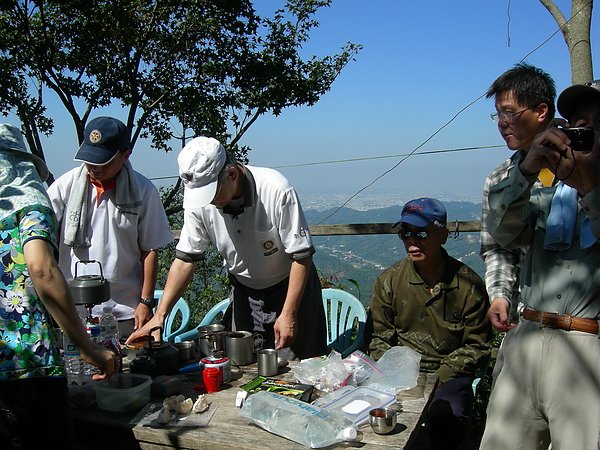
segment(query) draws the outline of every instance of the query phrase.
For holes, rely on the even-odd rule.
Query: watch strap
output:
[[[157,301],[155,298],[151,297],[141,297],[139,302],[147,306],[152,309],[157,306]]]

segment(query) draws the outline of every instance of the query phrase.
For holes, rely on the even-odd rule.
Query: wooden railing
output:
[[[309,230],[312,236],[359,235],[388,234],[396,234],[398,230],[392,227],[393,223],[359,223],[355,224],[340,224],[318,225],[310,225]],[[448,221],[447,227],[451,233],[472,232],[480,232],[480,221]],[[178,239],[180,234],[180,230],[173,230],[174,238]]]
[[[397,234],[398,228],[392,228],[393,223],[365,223],[363,224],[344,224],[316,225],[308,226],[312,236],[358,235],[385,234]],[[480,221],[449,221],[447,226],[451,233],[470,232],[480,232]]]

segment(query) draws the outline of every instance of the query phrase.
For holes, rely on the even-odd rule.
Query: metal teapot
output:
[[[95,260],[82,260],[75,263],[75,272],[74,279],[68,284],[75,304],[88,306],[100,304],[110,299],[110,282],[103,277],[102,266],[100,262]],[[99,274],[91,275],[78,275],[77,271],[79,263],[85,264],[97,263],[99,267]]]
[[[162,340],[162,327],[154,327],[149,331],[147,343],[139,354],[130,364],[130,369],[132,372],[145,373],[153,376],[178,374],[180,362],[180,357],[179,350],[169,343]],[[156,330],[160,330],[160,339],[155,342],[152,332]]]

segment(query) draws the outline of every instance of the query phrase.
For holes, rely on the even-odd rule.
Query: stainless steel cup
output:
[[[226,337],[225,343],[226,353],[232,363],[239,366],[252,364],[254,361],[254,337],[252,333],[247,331],[237,331],[233,332],[229,332]]]
[[[397,423],[397,411],[390,408],[376,408],[369,411],[369,421],[371,426],[373,430],[376,434],[387,434],[393,431]]]
[[[278,362],[277,351],[274,349],[262,349],[257,351],[258,374],[262,376],[267,376],[267,377],[276,375],[278,370]]]

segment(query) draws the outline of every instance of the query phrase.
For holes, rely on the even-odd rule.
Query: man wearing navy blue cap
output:
[[[131,132],[124,123],[115,118],[103,116],[91,120],[85,128],[83,141],[74,159],[82,164],[57,179],[47,190],[60,223],[60,267],[69,282],[76,276],[99,272],[96,264],[76,264],[80,261],[93,260],[100,262],[103,274],[110,284],[110,300],[93,308],[93,316],[101,316],[104,305],[112,306],[114,314],[119,321],[119,329],[122,337],[127,337],[133,330],[142,326],[152,317],[152,311],[155,304],[154,293],[158,263],[158,249],[172,242],[173,238],[159,194],[152,182],[133,169],[129,160],[132,151],[130,147]]]
[[[443,247],[448,237],[446,208],[439,200],[423,197],[409,201],[404,205],[400,220],[395,224],[408,256],[385,270],[376,279],[370,305],[370,316],[372,331],[369,352],[374,359],[379,359],[386,350],[393,346],[408,346],[421,354],[420,369],[426,372],[436,372],[441,383],[436,390],[427,414],[428,434],[434,448],[457,449],[464,436],[474,398],[471,386],[477,371],[486,361],[490,353],[491,325],[487,316],[488,298],[483,280],[469,267],[448,255]]]

